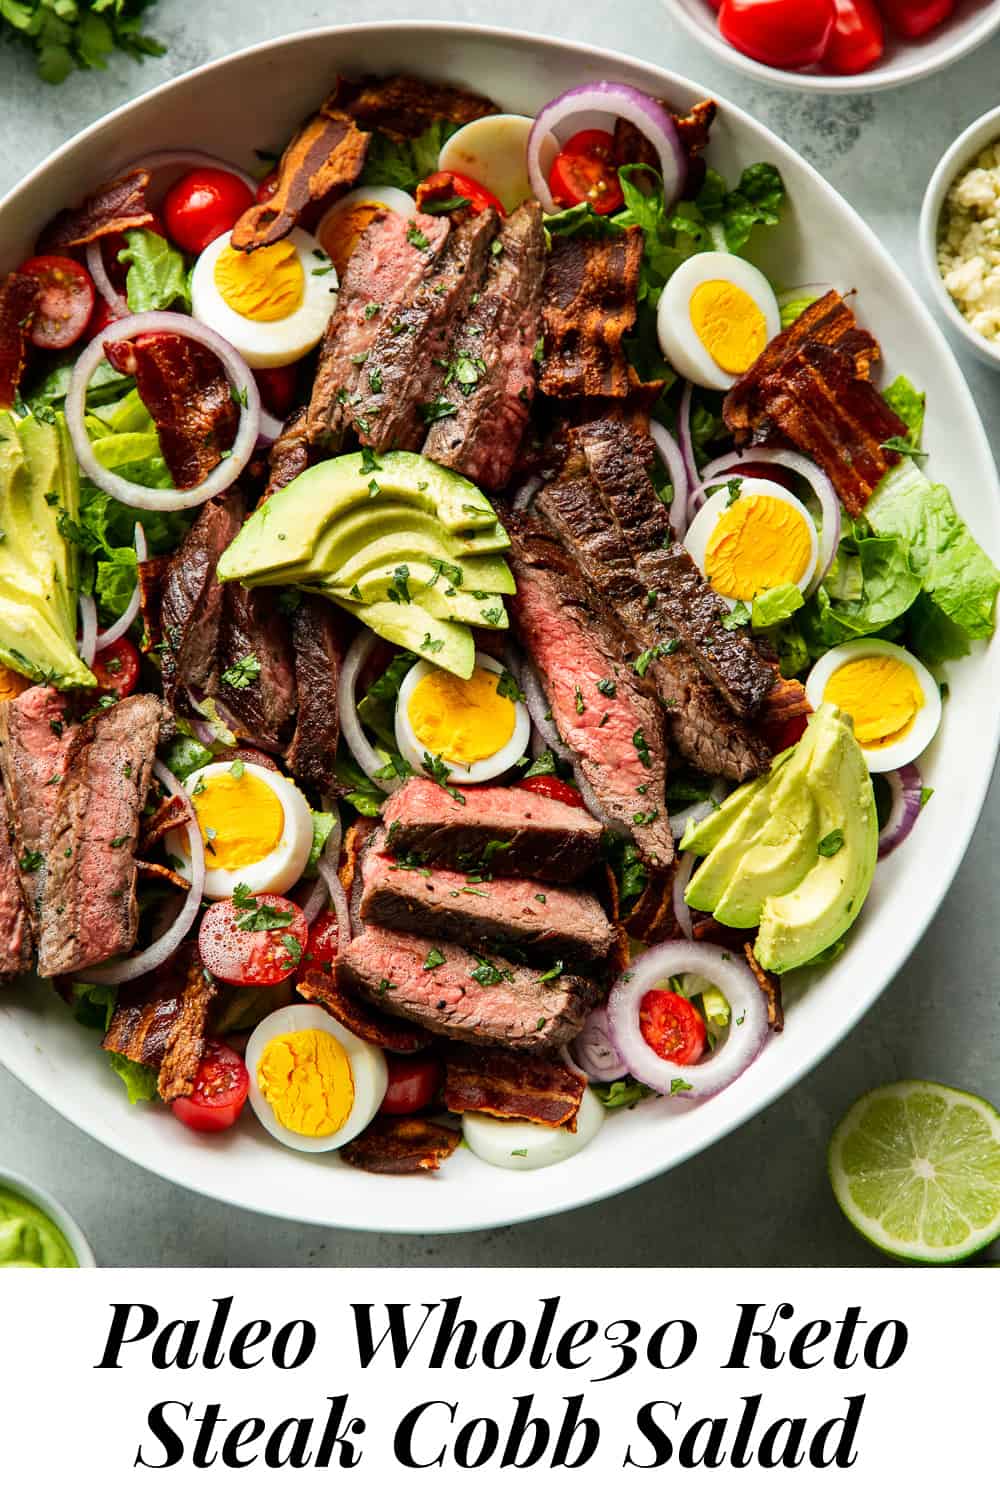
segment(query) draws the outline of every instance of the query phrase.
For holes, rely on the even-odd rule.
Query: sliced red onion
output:
[[[693,389],[691,382],[685,382],[678,415],[678,437],[680,450],[688,482],[687,490],[683,504],[672,506],[670,517],[675,536],[682,537],[686,531],[691,518],[691,493],[699,482],[691,432],[691,412]]]
[[[284,428],[284,422],[261,407],[259,419],[257,447],[267,447],[273,444],[281,434]]]
[[[811,582],[805,591],[806,598],[813,593],[829,570],[841,538],[841,512],[839,499],[830,479],[816,463],[794,450],[762,446],[747,449],[741,454],[733,452],[711,461],[703,470],[702,479],[705,483],[747,462],[768,464],[789,469],[805,479],[818,499],[821,509],[821,531],[816,571]]]
[[[590,1081],[587,1074],[578,1066],[571,1054],[568,1044],[563,1043],[557,1050],[557,1055],[565,1067],[573,1074],[585,1083]]]
[[[671,524],[675,537],[680,538],[687,527],[679,524],[686,515],[690,486],[687,468],[679,443],[662,424],[654,420],[649,425],[650,436],[668,472],[674,493],[670,513]]]
[[[341,730],[357,763],[382,791],[388,793],[400,786],[400,780],[396,775],[386,776],[387,758],[370,743],[358,716],[356,694],[359,675],[379,638],[365,626],[354,639],[345,657],[338,684],[338,705]]]
[[[206,347],[220,359],[232,389],[246,392],[245,404],[241,403],[237,434],[229,457],[221,461],[203,483],[189,490],[156,490],[125,480],[96,461],[85,423],[85,408],[88,383],[104,356],[107,329],[97,334],[76,361],[65,401],[66,420],[80,467],[103,490],[126,505],[156,511],[173,511],[190,508],[219,494],[236,480],[251,456],[257,439],[261,399],[250,369],[234,348],[207,326],[185,315],[167,312],[151,312],[120,319],[113,330],[115,339],[127,340],[147,334],[176,333]]]
[[[589,1082],[609,1082],[622,1078],[628,1071],[626,1064],[611,1038],[607,1010],[602,1006],[591,1011],[581,1031],[568,1047],[569,1055]]]
[[[191,855],[190,886],[178,915],[166,931],[142,952],[120,960],[107,962],[80,972],[75,977],[86,982],[110,984],[120,984],[152,972],[174,953],[191,928],[200,906],[204,891],[205,875],[205,855],[203,839],[191,800],[183,785],[161,761],[155,759],[152,772],[170,794],[180,798],[188,815],[188,835]]]
[[[633,1077],[662,1094],[681,1093],[685,1099],[703,1099],[718,1093],[738,1078],[760,1053],[768,1036],[767,1001],[746,961],[718,945],[700,942],[670,941],[650,947],[614,984],[607,1005],[610,1037]],[[639,1018],[642,999],[649,990],[662,986],[671,977],[691,973],[720,989],[731,1007],[732,1021],[724,1041],[705,1060],[682,1068],[659,1057],[643,1038]]]
[[[129,316],[129,309],[126,297],[116,289],[107,273],[103,255],[102,240],[98,239],[90,243],[86,249],[86,260],[89,273],[98,291],[104,300],[114,320]]]
[[[878,859],[883,858],[895,849],[909,836],[924,804],[922,796],[923,788],[922,777],[916,765],[912,763],[884,774],[892,792],[892,803],[888,819],[880,834],[878,844]]]
[[[515,492],[512,504],[512,508],[515,514],[520,514],[528,509],[535,496],[542,487],[544,482],[541,476],[534,475],[525,480]]]
[[[693,803],[670,816],[670,827],[674,838],[680,840],[683,836],[690,821],[697,823],[701,821],[716,809],[725,796],[727,788],[725,781],[721,777],[714,779],[709,789],[709,796],[704,800]]]
[[[131,172],[144,169],[152,173],[167,167],[204,167],[225,171],[239,178],[255,196],[259,185],[247,172],[228,161],[197,150],[186,148],[160,150],[143,157],[122,168],[117,175],[124,176]]]
[[[547,698],[541,685],[533,664],[525,661],[521,669],[521,687],[524,694],[526,706],[533,725],[547,747],[564,759],[575,761],[556,729]]]
[[[96,636],[96,650],[99,651],[113,644],[127,633],[139,612],[141,600],[141,590],[138,581],[126,609],[116,622]],[[148,555],[144,530],[140,523],[136,523],[134,530],[134,547],[138,563],[147,562]]]
[[[668,212],[680,196],[687,178],[688,161],[672,117],[658,100],[628,85],[607,80],[575,87],[556,97],[538,112],[528,138],[527,149],[528,176],[534,193],[547,213],[558,212],[558,207],[549,191],[548,178],[553,152],[550,136],[560,145],[580,128],[593,122],[593,115],[604,116],[613,130],[615,119],[624,119],[637,128],[656,151],[662,176],[665,208]]]
[[[81,628],[81,635],[78,645],[79,656],[88,668],[92,667],[96,652],[97,630],[97,618],[96,605],[92,595],[80,593],[78,597],[78,604]]]
[[[684,898],[684,892],[689,881],[696,857],[692,850],[682,855],[677,865],[672,886],[672,908],[679,926],[686,939],[693,940],[693,928],[691,912]]]

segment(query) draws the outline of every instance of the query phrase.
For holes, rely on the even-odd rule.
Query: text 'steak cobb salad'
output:
[[[835,962],[864,906],[878,860],[902,844],[930,793],[918,766],[946,711],[946,663],[991,634],[999,579],[921,450],[923,399],[902,374],[880,390],[878,340],[855,320],[850,287],[774,287],[743,253],[780,218],[785,188],[775,167],[759,162],[728,183],[711,166],[712,101],[686,114],[614,80],[570,89],[530,120],[455,88],[395,77],[339,81],[260,181],[192,150],[160,153],[119,172],[41,230],[34,256],[0,281],[0,759],[7,814],[0,822],[0,967],[8,979],[31,970],[54,981],[76,1020],[96,1029],[132,1100],[161,1100],[196,1131],[232,1127],[246,1103],[279,1142],[378,1172],[435,1171],[461,1143],[497,1167],[541,1168],[582,1149],[614,1110],[656,1095],[695,1107],[737,1080],[782,1028],[781,976]]]

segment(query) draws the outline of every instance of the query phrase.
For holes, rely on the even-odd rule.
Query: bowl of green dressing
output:
[[[94,1268],[96,1263],[92,1250],[81,1229],[63,1207],[48,1193],[19,1175],[0,1166],[0,1270],[20,1268]]]

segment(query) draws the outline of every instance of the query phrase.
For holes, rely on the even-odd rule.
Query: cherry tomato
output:
[[[640,1004],[640,1030],[645,1041],[660,1058],[680,1066],[692,1065],[702,1056],[706,1042],[706,1028],[704,1020],[691,1001],[671,990],[651,990],[644,995]]]
[[[209,1040],[205,1045],[196,1075],[192,1094],[174,1099],[171,1105],[174,1116],[190,1129],[200,1132],[217,1132],[230,1128],[237,1120],[246,1100],[249,1087],[249,1076],[243,1061],[236,1051],[221,1042]]]
[[[280,417],[288,416],[295,399],[297,381],[298,365],[294,363],[289,365],[255,370],[255,376],[264,408],[273,415]]]
[[[308,937],[295,979],[302,979],[311,972],[320,971],[330,975],[338,952],[339,930],[337,919],[333,913],[322,913],[309,928]]]
[[[426,1109],[431,1105],[436,1097],[442,1074],[441,1064],[436,1058],[406,1057],[387,1054],[388,1084],[379,1112],[388,1115],[410,1115]]]
[[[258,185],[256,191],[256,203],[265,203],[273,196],[278,186],[279,176],[278,169],[274,169],[264,177]]]
[[[198,168],[184,175],[169,190],[164,200],[163,213],[169,236],[182,249],[194,255],[200,254],[214,239],[233,228],[240,216],[255,202],[254,195],[244,182],[233,174],[217,168]]]
[[[809,715],[799,715],[790,719],[763,726],[763,737],[771,750],[775,754],[797,743],[802,738],[809,721]]]
[[[779,68],[796,69],[821,61],[829,44],[836,16],[835,0],[723,0],[719,13],[719,29],[724,38],[738,50],[760,62]]]
[[[60,255],[43,255],[30,258],[20,267],[20,271],[35,278],[40,287],[34,318],[29,331],[30,343],[44,349],[64,349],[76,342],[87,328],[94,307],[95,287],[87,270],[75,260]]]
[[[578,131],[564,145],[554,161],[549,178],[549,189],[559,207],[571,207],[586,200],[598,214],[611,214],[623,206],[624,200],[614,160],[613,135],[597,128]]]
[[[118,641],[98,652],[93,663],[93,672],[97,679],[98,691],[102,694],[115,694],[122,699],[134,691],[139,676],[140,658],[137,649],[128,638],[122,637]]]
[[[833,32],[823,60],[825,68],[835,73],[845,75],[861,73],[874,66],[882,57],[884,50],[884,29],[882,20],[874,0],[836,0],[836,17]]]
[[[582,796],[575,786],[568,784],[555,775],[542,774],[526,778],[520,784],[522,789],[569,806],[581,808],[585,805]]]
[[[488,208],[493,208],[502,218],[505,213],[502,203],[492,192],[477,180],[467,175],[448,171],[439,171],[432,174],[417,186],[415,197],[418,210],[431,214],[449,212],[478,214]],[[464,203],[458,203],[449,211],[443,206],[453,200],[468,200]]]
[[[895,32],[901,36],[910,39],[920,38],[952,15],[956,7],[956,0],[880,0],[880,7]]]
[[[272,895],[242,898],[239,903],[229,898],[212,904],[202,919],[199,935],[199,952],[205,967],[216,977],[228,983],[240,985],[274,985],[289,977],[298,964],[308,940],[308,929],[300,908],[286,898]]]
[[[85,333],[85,338],[88,342],[115,321],[115,315],[103,297],[97,296],[95,302],[94,309]]]

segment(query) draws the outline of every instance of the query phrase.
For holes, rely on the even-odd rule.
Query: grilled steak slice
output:
[[[630,391],[629,362],[621,342],[634,326],[643,244],[642,230],[634,226],[621,234],[601,239],[578,236],[557,238],[548,257],[543,288],[543,317],[545,332],[545,354],[540,384],[544,394],[564,398],[591,396],[625,399]]]
[[[362,922],[441,937],[472,948],[484,943],[491,950],[498,946],[522,952],[530,962],[536,954],[545,968],[545,953],[574,965],[605,959],[613,942],[613,929],[595,896],[524,879],[495,877],[487,883],[469,884],[468,872],[401,865],[386,851],[384,835],[379,835],[367,849],[362,867],[363,893],[360,909]]]
[[[181,691],[193,705],[214,694],[218,687],[218,652],[223,603],[223,586],[215,574],[219,558],[239,532],[244,516],[243,500],[235,491],[207,502],[170,563],[162,586],[161,618],[164,649],[162,658],[165,699],[172,710]]]
[[[432,122],[445,120],[460,126],[498,111],[489,99],[450,85],[436,83],[403,75],[393,75],[387,78],[366,78],[359,80],[339,78],[323,109],[341,109],[369,130],[377,129],[397,142],[418,137]]]
[[[350,404],[360,389],[362,400],[369,394],[370,381],[364,369],[365,359],[382,328],[394,325],[401,304],[412,299],[427,270],[444,245],[450,227],[447,219],[417,214],[410,220],[386,209],[375,214],[362,235],[346,267],[334,312],[323,340],[307,418],[307,436],[312,443],[321,443],[330,452],[338,452],[351,420]],[[413,243],[418,233],[428,240],[426,250]]]
[[[28,332],[34,319],[40,288],[39,282],[32,276],[11,272],[0,278],[0,410],[11,408],[16,398],[26,362],[28,346]]]
[[[203,1048],[209,1008],[218,990],[202,964],[195,941],[183,944],[167,962],[150,975],[122,986],[103,1048],[158,1071],[158,1091],[164,1101],[191,1094]]]
[[[587,813],[513,787],[467,788],[460,803],[445,789],[425,777],[412,777],[386,801],[382,810],[387,832],[387,848],[394,854],[403,853],[426,865],[470,870],[487,865],[494,875],[520,875],[557,884],[574,884],[601,856],[601,825]]]
[[[527,1119],[539,1124],[576,1130],[576,1119],[585,1087],[582,1077],[554,1058],[510,1053],[458,1043],[447,1047],[444,1098],[446,1108],[458,1114],[472,1111],[504,1118]]]
[[[457,412],[432,424],[423,450],[424,456],[461,473],[488,491],[502,490],[509,481],[535,391],[536,363],[533,357],[541,329],[541,288],[545,257],[541,206],[534,201],[523,204],[505,221],[499,237],[502,252],[491,258],[479,301],[467,311],[454,336],[455,351],[466,361],[444,385],[443,396],[457,405]]]
[[[396,449],[419,450],[430,419],[428,408],[440,391],[444,373],[441,364],[457,353],[453,340],[472,297],[480,287],[500,220],[491,208],[453,228],[439,256],[431,239],[422,249],[426,269],[418,289],[399,308],[391,321],[382,323],[362,372],[361,390],[368,386],[368,393],[355,401],[350,412],[359,440],[380,452]]]
[[[276,590],[264,588],[249,590],[236,582],[224,584],[219,644],[219,684],[216,696],[227,712],[237,735],[274,754],[281,754],[289,739],[296,705],[295,675],[288,624],[277,605]]]
[[[0,782],[0,984],[30,968],[33,956],[33,944],[30,924],[11,838],[11,816],[3,786]]]
[[[296,706],[295,732],[285,757],[288,770],[317,799],[332,793],[335,783],[334,763],[339,737],[338,684],[344,653],[340,615],[330,603],[314,595],[303,594],[291,618],[291,639],[294,664]]]
[[[13,845],[30,925],[37,943],[39,934],[46,859],[56,800],[79,729],[67,722],[68,703],[61,693],[49,686],[36,686],[21,694],[18,698],[0,704],[0,764],[7,793],[13,833]]]
[[[422,1117],[387,1118],[378,1115],[365,1130],[341,1148],[340,1155],[349,1165],[372,1173],[403,1175],[436,1171],[463,1141],[460,1132]]]
[[[260,502],[262,503],[277,491],[287,486],[309,466],[311,456],[308,434],[308,409],[303,407],[292,413],[286,421],[279,436],[272,445],[268,455],[268,480]]]
[[[57,791],[50,830],[38,957],[38,974],[48,977],[85,968],[133,948],[138,928],[135,851],[163,714],[160,699],[145,693],[122,699],[81,726],[74,740],[66,769]]]
[[[528,1051],[548,1050],[574,1038],[599,996],[595,985],[580,977],[561,975],[545,983],[540,972],[483,957],[454,944],[368,925],[336,959],[337,983],[349,993],[440,1034]]]

